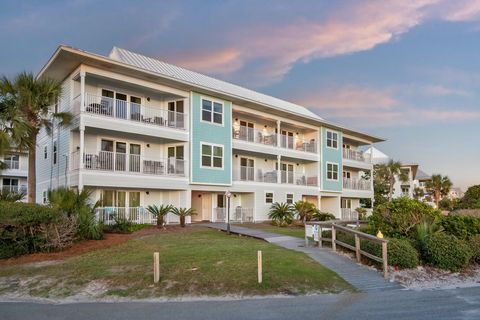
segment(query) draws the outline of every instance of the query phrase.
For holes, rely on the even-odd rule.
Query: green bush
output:
[[[466,240],[479,234],[480,234],[480,218],[471,216],[447,216],[442,218],[440,223],[443,228],[445,232],[458,238]]]
[[[419,255],[417,251],[413,246],[409,240],[405,239],[399,239],[393,238],[389,240],[388,244],[387,257],[388,265],[403,268],[414,268],[418,266],[419,262]],[[382,255],[382,249],[380,244],[371,241],[367,241],[363,240],[361,244],[361,248],[365,251],[376,256],[381,257]]]
[[[336,219],[335,215],[332,214],[328,212],[323,212],[318,210],[317,209],[313,215],[312,214],[312,219],[316,221],[325,221],[334,220]]]
[[[277,203],[272,204],[268,216],[272,221],[272,223],[276,224],[278,226],[282,227],[290,225],[293,222],[294,218],[294,209],[292,205],[287,203],[281,203],[275,202]]]
[[[43,224],[47,224],[56,222],[62,217],[58,210],[37,204],[17,202],[0,202],[0,223],[4,225],[21,226],[25,227]]]
[[[462,199],[456,204],[455,209],[480,209],[480,185],[476,185],[468,188],[468,189],[465,193]]]
[[[401,197],[375,207],[372,215],[369,219],[369,223],[372,228],[378,231],[379,230],[387,236],[396,238],[409,237],[418,223],[425,221],[432,222],[439,216],[439,212],[434,209],[429,205],[420,201],[411,199],[405,197]]]
[[[472,256],[472,252],[466,242],[459,239],[452,235],[443,233],[436,233],[427,240],[425,256],[427,263],[440,268],[453,271],[457,271],[467,266]]]
[[[472,253],[472,260],[477,263],[480,263],[480,235],[478,235],[474,237],[467,243],[469,243]]]

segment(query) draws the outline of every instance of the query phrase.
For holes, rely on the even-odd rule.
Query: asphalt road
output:
[[[403,290],[393,290],[382,292],[350,294],[305,296],[299,297],[254,299],[223,301],[159,302],[86,303],[56,304],[13,302],[0,303],[0,319],[4,320],[19,319],[25,320],[62,319],[74,320],[85,319],[191,319],[206,319],[210,320],[225,319],[231,320],[240,319],[296,319],[300,320],[317,319],[447,319],[480,319],[480,287],[459,289],[424,291],[420,292]]]

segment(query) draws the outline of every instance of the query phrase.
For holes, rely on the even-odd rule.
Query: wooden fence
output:
[[[362,255],[370,259],[378,262],[382,264],[384,277],[388,278],[388,261],[387,257],[388,251],[388,240],[355,230],[346,226],[348,224],[357,224],[359,221],[328,221],[322,222],[308,221],[305,226],[305,243],[308,247],[307,229],[306,231],[307,225],[318,225],[318,245],[321,249],[323,242],[330,242],[334,253],[337,249],[337,245],[353,251],[356,253],[356,261],[360,263]],[[361,241],[363,240],[378,243],[382,249],[382,256],[379,257],[361,249]],[[337,239],[337,231],[341,231],[354,236],[355,241],[355,245],[353,246]],[[322,231],[331,230],[331,238],[323,238]]]

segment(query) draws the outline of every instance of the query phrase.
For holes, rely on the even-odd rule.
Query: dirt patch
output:
[[[130,234],[122,234],[106,233],[104,240],[84,240],[76,242],[74,245],[62,251],[47,253],[35,253],[7,259],[0,260],[0,266],[16,265],[34,263],[42,267],[42,262],[49,264],[54,264],[54,261],[62,260],[95,250],[111,247],[117,245],[134,238],[140,238],[160,233],[180,233],[189,232],[194,229],[198,230],[202,227],[196,227],[188,226],[184,228],[177,226],[168,226],[164,229],[159,229],[154,226],[152,226]]]

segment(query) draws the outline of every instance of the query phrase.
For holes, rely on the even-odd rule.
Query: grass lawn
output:
[[[24,295],[28,295],[53,298],[57,297],[82,296],[94,297],[125,296],[139,298],[147,298],[164,296],[235,295],[298,294],[314,292],[340,292],[354,289],[332,271],[318,264],[304,254],[284,249],[262,241],[246,237],[228,236],[224,233],[199,227],[191,227],[189,232],[177,233],[160,233],[131,240],[109,248],[94,251],[50,265],[43,263],[12,266],[1,266],[0,271],[0,295],[17,294],[20,289]],[[153,285],[152,256],[154,251],[160,251],[161,282]],[[264,272],[262,285],[257,283],[257,250],[263,250]]]
[[[247,224],[238,225],[254,229],[259,229],[268,232],[281,234],[296,237],[301,238],[303,239],[305,234],[304,231],[304,227],[302,226],[298,226],[294,225],[285,227],[281,227],[275,226],[269,223],[251,223]]]

